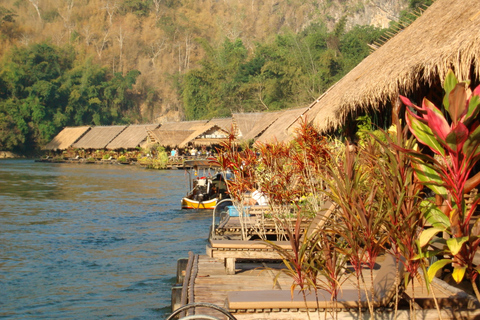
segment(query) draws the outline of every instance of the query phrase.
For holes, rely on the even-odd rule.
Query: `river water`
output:
[[[188,251],[204,255],[211,217],[210,212],[180,210],[180,200],[187,190],[187,178],[183,170],[148,170],[134,166],[113,165],[61,164],[36,163],[31,160],[0,160],[0,319],[165,319],[170,312],[171,287],[175,282],[177,259],[188,257]]]

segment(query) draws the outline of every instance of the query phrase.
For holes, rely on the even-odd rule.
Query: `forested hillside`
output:
[[[27,152],[48,141],[64,126],[90,124],[94,125],[193,119],[228,116],[233,112],[279,109],[306,105],[311,102],[368,54],[372,43],[383,36],[390,21],[396,21],[409,10],[428,4],[429,0],[321,0],[308,2],[301,0],[277,1],[267,0],[6,0],[0,0],[0,149]]]

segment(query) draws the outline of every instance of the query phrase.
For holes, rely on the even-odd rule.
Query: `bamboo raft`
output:
[[[89,160],[81,158],[43,158],[41,159],[35,159],[34,162],[55,163],[91,164],[114,164],[129,165],[133,165],[144,166],[135,160],[131,160],[124,162],[120,162],[115,159],[99,159]],[[179,158],[180,159],[170,159],[166,165],[165,169],[189,169],[192,167],[185,165],[183,159]]]

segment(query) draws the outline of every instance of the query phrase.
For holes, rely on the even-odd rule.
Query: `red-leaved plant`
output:
[[[456,282],[460,282],[466,275],[471,280],[476,296],[480,301],[480,294],[476,285],[475,281],[480,271],[479,267],[473,266],[473,259],[480,242],[480,219],[471,222],[472,217],[480,197],[475,198],[472,205],[468,211],[465,201],[465,185],[472,170],[480,158],[480,124],[478,117],[480,110],[480,85],[471,92],[468,82],[459,82],[451,69],[447,74],[444,84],[445,95],[443,103],[447,116],[429,100],[424,99],[421,106],[414,105],[408,98],[401,96],[402,102],[407,106],[406,119],[409,129],[419,142],[427,146],[435,155],[433,157],[412,149],[405,151],[412,156],[416,177],[443,199],[445,210],[436,210],[426,218],[434,227],[424,230],[420,236],[420,245],[423,247],[432,242],[441,240],[433,236],[440,232],[447,232],[450,236],[443,248],[443,252],[448,258],[439,260],[432,264],[428,271],[429,280],[432,280],[436,272],[448,264],[452,264],[453,270],[452,276]]]

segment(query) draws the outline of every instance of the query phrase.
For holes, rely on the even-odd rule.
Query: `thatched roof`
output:
[[[153,130],[159,126],[159,124],[146,124],[142,125],[130,125],[124,130],[107,145],[106,148],[111,150],[116,149],[132,149],[138,147],[147,137],[147,130]]]
[[[161,129],[164,130],[196,130],[204,125],[209,121],[207,120],[197,120],[195,121],[190,121],[172,122],[168,122],[161,124]]]
[[[92,127],[88,126],[84,126],[80,127],[66,127],[51,141],[42,149],[46,150],[64,150],[70,147],[84,135]]]
[[[125,126],[96,126],[98,127],[93,127],[79,140],[75,143],[73,145],[74,148],[92,149],[103,149],[116,137],[127,127]]]
[[[270,125],[276,121],[281,114],[281,110],[276,112],[270,112],[261,114],[264,115],[259,119],[258,120],[251,130],[250,130],[243,136],[242,140],[248,141],[247,140],[257,139]]]
[[[155,142],[159,143],[162,146],[170,148],[174,148],[177,147],[195,131],[193,130],[166,130],[161,127],[160,128],[150,131],[151,136]]]
[[[283,111],[279,116],[276,121],[269,126],[257,139],[256,142],[268,143],[277,141],[280,142],[285,142],[291,140],[293,136],[294,131],[289,129],[295,127],[294,123],[302,121],[300,117],[308,108],[300,108],[298,109],[291,109]]]
[[[212,119],[209,121],[208,122],[209,125],[216,125],[222,129],[228,132],[230,132],[231,131],[233,122],[232,123],[232,118],[215,118],[217,119]]]
[[[235,113],[237,114],[232,114],[232,118],[235,129],[235,133],[238,139],[242,139],[251,131],[260,120],[264,117],[265,113]]]
[[[217,125],[207,124],[201,127],[196,130],[185,139],[179,146],[181,148],[185,148],[188,144],[199,145],[210,145],[217,144],[224,141],[228,138],[228,132]]]
[[[480,12],[478,0],[437,0],[414,22],[383,45],[366,58],[316,101],[306,115],[308,119],[312,119],[316,127],[322,131],[338,128],[345,120],[349,113],[358,110],[378,110],[398,97],[398,94],[407,95],[413,92],[422,83],[428,85],[444,79],[448,69],[452,68],[459,79],[465,80],[471,78],[470,71],[473,67],[475,75],[480,75]]]

